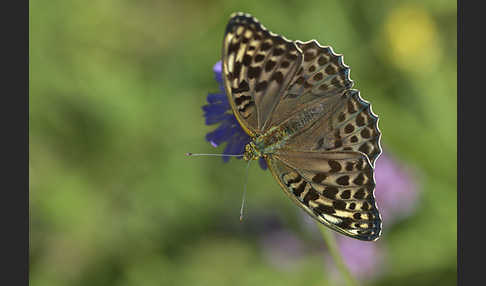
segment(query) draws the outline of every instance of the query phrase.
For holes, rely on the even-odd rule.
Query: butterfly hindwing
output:
[[[242,126],[252,136],[262,133],[275,107],[302,61],[302,55],[295,43],[273,33],[269,31],[254,18],[246,14],[236,13],[231,18],[227,26],[223,47],[223,70],[226,92],[235,115]]]
[[[369,161],[364,154],[357,152],[329,152],[316,154],[315,152],[286,152],[273,155],[267,161],[273,174],[287,195],[315,219],[337,231],[351,237],[363,240],[376,240],[381,232],[381,219],[376,206],[373,193],[375,186],[373,170]]]

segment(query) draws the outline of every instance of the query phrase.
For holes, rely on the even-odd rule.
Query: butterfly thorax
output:
[[[283,146],[290,136],[284,129],[277,127],[273,127],[264,134],[256,137],[249,143],[245,146],[245,150],[243,158],[248,161],[249,160],[256,160],[262,157],[268,157],[266,156],[275,152]]]
[[[256,160],[263,156],[262,152],[257,148],[253,140],[250,143],[246,144],[245,149],[244,156],[243,154],[243,159],[247,161],[252,160]]]

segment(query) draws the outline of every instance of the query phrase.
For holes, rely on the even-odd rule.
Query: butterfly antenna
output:
[[[211,154],[193,153],[185,153],[186,156],[210,156],[227,157],[241,157],[245,154]]]
[[[244,190],[242,199],[242,203],[240,211],[240,222],[242,222],[243,221],[245,204],[246,202],[246,192],[247,188],[248,174],[249,167],[252,160],[249,160],[247,165],[245,175]]]

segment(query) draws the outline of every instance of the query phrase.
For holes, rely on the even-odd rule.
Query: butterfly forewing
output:
[[[325,47],[321,46],[314,40],[307,42],[296,41],[297,46],[302,50],[303,56],[303,62],[289,85],[289,86],[279,103],[271,119],[272,126],[279,125],[280,123],[299,111],[296,107],[315,103],[315,101],[325,98],[339,97],[343,91],[352,87],[353,83],[349,76],[349,67],[343,63],[342,56],[334,53],[331,47]]]
[[[381,232],[381,219],[376,206],[373,193],[375,186],[373,170],[369,161],[364,154],[357,152],[327,152],[323,153],[309,152],[281,152],[268,158],[267,161],[273,174],[287,194],[300,206],[314,218],[328,226],[346,235],[363,240],[376,240]]]
[[[344,64],[342,55],[338,55],[333,52],[332,48],[319,45],[316,40],[305,42],[296,41],[297,46],[303,51],[303,62],[282,99],[279,103],[272,118],[272,124],[277,125],[297,114],[301,113],[309,106],[326,104],[328,108],[324,108],[320,118],[302,126],[285,147],[292,150],[313,151],[360,151],[368,156],[372,165],[381,152],[379,142],[381,134],[377,126],[378,117],[372,113],[370,104],[362,99],[357,90],[350,90],[353,84],[349,76],[349,67]]]
[[[268,31],[254,18],[246,14],[237,13],[232,16],[226,30],[223,47],[223,70],[227,94],[236,116],[243,127],[250,135],[260,134],[264,129],[274,109],[302,61],[302,54],[294,43]]]
[[[349,67],[343,63],[343,59],[342,55],[335,54],[330,46],[321,46],[315,39],[307,42],[296,41],[296,43],[303,53],[303,63],[299,72],[288,92],[291,94],[295,94],[299,95],[309,93],[314,95],[327,96],[335,94],[339,94],[343,91],[352,87],[353,83],[349,76]]]

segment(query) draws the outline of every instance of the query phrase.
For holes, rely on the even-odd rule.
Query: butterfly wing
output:
[[[301,65],[278,104],[271,118],[271,126],[277,126],[293,115],[300,112],[307,105],[316,104],[317,101],[327,100],[328,102],[337,101],[342,92],[352,87],[353,82],[349,77],[349,67],[343,63],[342,56],[334,53],[331,47],[325,47],[321,46],[314,40],[307,42],[296,41],[296,45],[302,50],[303,56],[303,60]]]
[[[370,104],[361,98],[357,90],[348,90],[341,95],[338,100],[326,100],[333,103],[320,116],[316,116],[316,120],[302,127],[287,143],[284,148],[292,150],[320,152],[333,151],[354,151],[364,153],[369,159],[372,167],[381,152],[380,141],[381,133],[378,128],[378,117],[372,112]],[[289,125],[288,121],[282,125]]]
[[[372,166],[381,152],[380,141],[381,134],[377,126],[378,118],[372,111],[370,104],[361,98],[359,91],[350,89],[354,82],[349,78],[350,69],[343,62],[342,55],[335,54],[331,47],[320,46],[316,40],[306,42],[295,41],[300,50],[304,53],[302,64],[278,104],[270,120],[270,126],[281,126],[286,129],[293,123],[297,122],[299,127],[292,135],[292,139],[288,141],[286,148],[292,150],[324,152],[325,151],[358,151],[367,155],[370,160]],[[308,120],[309,116],[304,118],[301,116],[316,108],[322,111],[318,114],[313,114],[312,120]]]
[[[247,133],[252,136],[262,133],[268,123],[270,116],[300,65],[302,61],[302,54],[295,43],[273,33],[269,31],[254,18],[247,14],[235,13],[231,17],[226,29],[223,45],[223,75],[226,92],[233,111],[240,124]]]
[[[267,163],[272,173],[288,196],[316,220],[333,229],[348,236],[362,240],[371,241],[377,240],[381,233],[381,218],[377,209],[373,193],[375,185],[372,167],[366,155],[359,152],[325,152],[321,153],[311,152],[280,152],[267,157]]]

